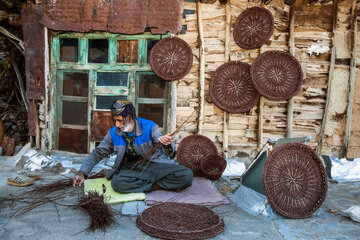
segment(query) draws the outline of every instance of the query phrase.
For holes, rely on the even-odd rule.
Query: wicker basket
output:
[[[224,231],[224,221],[215,213],[206,207],[192,204],[178,203],[171,203],[169,202],[153,206],[145,210],[137,217],[136,224],[139,229],[145,233],[151,236],[164,239],[203,239],[213,237]]]
[[[178,80],[184,77],[190,70],[192,66],[193,60],[193,54],[190,46],[183,40],[177,37],[169,37],[161,40],[155,44],[150,53],[150,65],[155,74],[161,78],[165,80],[173,81]]]
[[[245,112],[249,110],[257,104],[260,98],[260,95],[254,87],[250,77],[250,64],[235,61],[231,61],[222,65],[216,70],[211,79],[209,88],[210,92],[210,96],[215,105],[221,109],[228,112],[233,113],[238,113]]]
[[[211,154],[201,160],[200,164],[200,168],[203,173],[205,177],[211,180],[217,180],[221,178],[222,174],[225,170],[227,163],[225,159],[219,155],[217,154]]]
[[[307,145],[299,143],[288,143],[274,149],[266,161],[263,173],[263,183],[266,195],[271,206],[281,215],[288,218],[305,218],[310,216],[321,206],[325,199],[328,187],[327,182],[327,176],[326,171],[320,159],[314,151]]]
[[[281,51],[267,51],[258,56],[253,63],[250,70],[251,76],[254,86],[261,95],[271,100],[286,100],[296,95],[299,91],[303,82],[303,75],[301,66],[297,60],[291,54]]]
[[[247,9],[240,14],[235,23],[233,32],[234,40],[238,46],[244,49],[253,49],[261,47],[265,43],[269,40],[273,33],[274,27],[274,19],[270,11],[266,9],[258,7],[253,7]]]
[[[206,157],[211,154],[218,154],[217,148],[212,141],[208,138],[204,136],[200,135],[191,135],[184,138],[180,143],[177,152],[177,158],[180,164],[191,169],[196,177],[200,177],[204,175],[203,174],[200,168],[200,162]]]

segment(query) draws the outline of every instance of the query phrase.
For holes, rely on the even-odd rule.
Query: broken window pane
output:
[[[87,125],[88,102],[77,102],[63,101],[62,118],[62,122],[63,124],[82,125]]]
[[[111,108],[111,104],[117,100],[126,100],[127,98],[127,96],[95,96],[96,98],[96,109],[109,109]]]
[[[159,125],[159,127],[163,127],[164,108],[164,104],[138,104],[138,113],[139,117],[152,120],[153,121]]]
[[[64,72],[63,75],[63,95],[72,96],[88,97],[88,74],[86,73],[82,73]]]
[[[97,75],[97,86],[127,86],[128,82],[128,73],[126,72],[98,72]]]
[[[63,62],[78,62],[78,39],[74,38],[61,38],[60,41],[60,61]]]
[[[119,42],[118,40],[117,53],[117,63],[138,63],[138,41],[136,40],[120,40]]]
[[[151,50],[158,41],[159,40],[148,40],[147,43],[147,63],[151,62],[150,61],[150,54]]]
[[[89,39],[89,43],[88,62],[91,63],[108,63],[108,40],[106,39]]]
[[[142,73],[140,74],[139,75],[139,97],[142,98],[162,98],[164,97],[165,85],[165,81],[160,78],[156,75],[151,73]]]

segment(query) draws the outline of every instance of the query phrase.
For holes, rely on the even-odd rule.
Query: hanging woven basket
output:
[[[193,60],[193,54],[190,46],[183,40],[177,37],[169,37],[158,41],[152,49],[150,53],[150,65],[154,73],[162,79],[172,81],[181,79],[187,74],[188,74],[192,66]]]
[[[269,40],[273,33],[274,27],[274,19],[270,11],[264,8],[257,7],[253,7],[247,9],[240,14],[237,19],[234,25],[233,34],[236,44],[240,47],[244,49],[255,49],[260,47]]]
[[[210,84],[210,96],[215,105],[221,109],[230,113],[239,113],[248,111],[258,103],[260,96],[253,84],[250,77],[250,64],[235,61],[231,61],[222,65],[216,70],[211,79]]]
[[[299,91],[303,82],[303,75],[301,67],[297,59],[287,52],[279,51],[267,51],[258,56],[253,63],[250,70],[251,78],[254,86],[261,95],[271,100],[287,100],[296,95]]]
[[[221,156],[217,154],[211,154],[201,160],[200,164],[200,168],[203,173],[205,177],[211,180],[217,180],[221,178],[222,174],[225,170],[227,163],[225,159]]]
[[[267,159],[264,166],[263,177],[263,183],[265,192],[270,205],[281,215],[288,218],[302,219],[310,216],[320,208],[326,197],[328,187],[327,182],[327,176],[326,171],[320,159],[314,151],[307,145],[299,143],[288,143],[276,148]]]
[[[204,136],[200,135],[190,135],[181,140],[177,152],[177,157],[179,164],[183,165],[183,166],[187,167],[193,171],[195,177],[199,177],[204,176],[200,168],[200,164],[203,159],[209,155],[214,154],[218,154],[217,148],[212,141],[208,138]]]
[[[173,203],[169,202],[153,206],[145,210],[137,217],[136,224],[139,229],[145,233],[151,236],[163,239],[204,239],[213,237],[224,231],[224,221],[214,212],[206,207],[192,204],[178,203]]]

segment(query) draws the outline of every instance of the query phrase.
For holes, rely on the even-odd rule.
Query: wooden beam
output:
[[[332,41],[331,56],[329,73],[328,78],[326,101],[322,122],[319,139],[316,151],[317,154],[321,154],[322,144],[324,139],[324,135],[325,129],[327,122],[327,118],[329,107],[331,92],[332,85],[332,81],[334,70],[336,57],[335,38],[336,25],[337,21],[338,2],[339,1],[335,0],[333,2],[333,32]]]
[[[354,91],[355,80],[356,70],[356,66],[357,44],[357,12],[358,10],[356,4],[356,0],[353,0],[352,3],[352,48],[350,64],[350,80],[348,100],[347,114],[346,123],[346,129],[344,139],[344,143],[341,155],[341,157],[346,157],[348,150],[351,132],[351,122],[353,101]]]
[[[257,144],[257,150],[260,151],[263,146],[263,141],[262,143],[263,135],[263,117],[264,101],[264,97],[262,96],[260,96],[259,106],[258,115],[258,119]],[[265,2],[261,1],[261,7],[264,8],[264,3]],[[263,52],[263,48],[261,46],[260,50],[260,54]]]
[[[204,113],[204,103],[205,73],[205,59],[204,38],[203,21],[202,23],[201,5],[202,5],[199,0],[197,0],[196,6],[197,14],[197,19],[199,35],[199,56],[200,60],[199,73],[200,88],[199,93],[200,91],[199,111],[198,122],[197,133],[200,134],[202,133],[202,129]]]
[[[289,19],[289,50],[291,55],[295,57],[295,52],[294,33],[294,14],[295,10],[294,6],[291,6],[290,8]],[[291,138],[292,137],[293,125],[293,98],[292,98],[288,100],[287,107],[287,119],[286,136],[287,138]]]

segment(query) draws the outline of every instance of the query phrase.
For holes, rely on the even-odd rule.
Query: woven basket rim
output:
[[[303,72],[300,64],[296,58],[287,52],[275,50],[270,50],[272,51],[267,51],[259,55],[254,61],[251,66],[250,71],[252,81],[254,86],[260,94],[270,100],[278,101],[281,100],[287,100],[295,96],[300,90],[303,83]],[[264,60],[269,57],[269,55],[275,59],[279,59],[279,55],[287,57],[289,62],[293,63],[296,67],[295,71],[297,72],[297,82],[295,88],[292,84],[292,89],[288,89],[284,94],[280,95],[276,95],[276,93],[268,90],[266,85],[258,80],[257,75],[259,71],[258,67],[261,67]]]
[[[242,62],[238,61],[228,61],[217,68],[214,73],[210,81],[209,88],[209,94],[211,99],[214,104],[222,110],[231,113],[241,113],[246,112],[253,108],[258,103],[260,98],[260,94],[258,93],[251,80],[250,72],[250,68],[251,66],[247,63]],[[215,83],[216,82],[220,79],[221,79],[221,74],[229,68],[232,68],[230,67],[236,68],[234,67],[239,67],[243,70],[244,68],[248,70],[249,77],[251,81],[245,84],[251,84],[253,88],[252,90],[254,94],[249,100],[241,105],[238,105],[231,107],[225,105],[220,101],[217,99],[219,98],[215,92],[216,92],[216,88]],[[233,99],[236,99],[236,96],[234,96]],[[241,99],[244,100],[243,96]],[[240,80],[244,80],[243,78]],[[224,86],[222,86],[223,90]]]
[[[326,197],[328,188],[327,180],[327,176],[325,168],[321,160],[311,147],[301,143],[288,143],[283,145],[276,148],[271,153],[267,159],[264,166],[263,175],[262,179],[265,192],[269,202],[272,207],[281,215],[288,218],[300,219],[309,217],[318,210],[324,201]],[[312,157],[312,159],[318,168],[318,169],[322,176],[318,176],[318,182],[321,183],[321,187],[322,191],[320,197],[316,201],[311,208],[313,210],[306,212],[304,211],[300,213],[296,213],[287,211],[277,204],[274,197],[278,197],[272,195],[270,190],[271,186],[271,183],[268,184],[266,180],[268,173],[267,173],[271,167],[272,162],[276,162],[280,165],[282,162],[275,160],[277,156],[282,154],[283,151],[290,148],[300,149],[309,153]],[[280,181],[281,180],[277,180],[278,186]]]
[[[234,25],[233,34],[234,39],[236,44],[240,47],[247,50],[259,48],[269,40],[273,34],[273,33],[275,26],[275,22],[274,18],[272,14],[268,9],[259,7],[252,7],[245,10],[238,16]],[[264,34],[264,33],[263,29],[260,30],[262,39],[258,38],[258,42],[256,43],[246,43],[242,41],[238,37],[238,32],[244,32],[244,28],[243,30],[240,25],[239,25],[243,18],[248,14],[258,14],[259,12],[264,13],[267,15],[271,25],[268,34]]]
[[[190,71],[193,63],[193,55],[191,47],[187,44],[187,42],[182,39],[178,37],[168,37],[162,39],[156,43],[150,52],[150,66],[154,73],[161,78],[168,81],[175,81],[181,79],[187,75]],[[182,71],[181,71],[177,74],[173,76],[168,75],[166,74],[157,67],[155,58],[157,57],[156,52],[160,50],[160,48],[167,44],[170,41],[174,42],[177,44],[183,47],[186,54],[181,54],[182,58],[183,57],[187,56],[185,63],[185,64],[176,65],[182,67]]]

